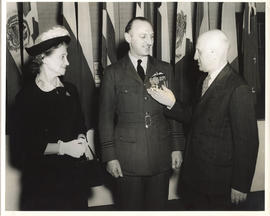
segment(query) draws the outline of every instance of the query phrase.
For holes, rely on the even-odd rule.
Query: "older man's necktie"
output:
[[[137,70],[138,74],[142,80],[143,82],[145,78],[145,73],[143,67],[141,66],[142,60],[140,59],[138,59],[137,64],[138,62],[137,66]]]
[[[201,95],[202,97],[207,90],[209,86],[209,82],[211,77],[208,75],[203,82],[202,89],[202,93]]]

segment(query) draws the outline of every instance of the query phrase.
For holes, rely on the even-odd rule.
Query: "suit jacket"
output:
[[[99,128],[101,143],[102,160],[105,162],[115,159],[119,160],[123,172],[127,175],[153,175],[170,169],[171,165],[171,152],[177,150],[183,149],[184,141],[184,136],[182,130],[182,125],[174,121],[168,121],[165,117],[163,111],[164,107],[151,98],[146,91],[146,87],[150,77],[157,72],[163,72],[166,76],[171,87],[172,73],[172,69],[169,64],[155,59],[149,56],[148,59],[145,82],[143,83],[133,65],[128,55],[122,59],[105,69],[101,89],[100,103],[99,124]]]
[[[166,111],[166,114],[181,121],[190,120],[191,124],[184,157],[183,168],[181,172],[181,185],[189,185],[199,191],[210,193],[225,193],[229,192],[231,188],[244,192],[249,192],[252,181],[256,162],[258,147],[258,133],[252,96],[250,89],[240,77],[231,67],[227,64],[213,82],[202,97],[200,97],[201,88],[198,88],[197,100],[193,107],[185,107],[181,102],[177,102],[171,111]]]

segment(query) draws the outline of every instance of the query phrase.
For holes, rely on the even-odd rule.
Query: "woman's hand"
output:
[[[59,145],[59,155],[68,155],[77,158],[81,157],[85,152],[85,148],[83,143],[81,139],[76,139],[68,142],[58,141]]]
[[[87,159],[89,160],[93,160],[93,156],[88,146],[89,146],[89,143],[88,143],[86,138],[81,137],[77,139],[82,143],[82,144],[84,147],[85,151],[84,153]]]

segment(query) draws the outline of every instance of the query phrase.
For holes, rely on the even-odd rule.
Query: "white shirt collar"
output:
[[[134,57],[130,52],[128,54],[131,61],[136,71],[137,71],[137,63],[138,65],[137,61],[140,59],[142,60],[141,66],[143,67],[145,73],[146,73],[147,67],[148,56],[146,56],[139,58]]]
[[[211,73],[209,73],[210,79],[208,85],[209,87],[215,79],[226,65],[227,63],[223,65],[219,68],[213,72]]]

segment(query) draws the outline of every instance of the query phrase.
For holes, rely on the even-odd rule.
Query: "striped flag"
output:
[[[69,47],[69,60],[70,64],[68,68],[65,76],[65,80],[69,81],[74,84],[75,84],[78,90],[87,129],[91,129],[95,124],[95,112],[97,102],[95,100],[95,89],[93,60],[92,39],[90,8],[89,3],[85,3],[63,2],[63,8],[64,26],[67,28],[71,35],[71,41]],[[78,24],[76,21],[75,4],[77,4],[78,14],[77,18],[78,20]],[[87,132],[90,133],[90,130]]]
[[[171,59],[170,52],[170,41],[168,25],[168,15],[167,2],[163,2],[159,3],[156,4],[159,4],[157,8],[157,21],[156,48],[156,56],[157,58],[167,62],[170,63]]]
[[[176,28],[176,33],[175,56],[175,90],[178,98],[185,102],[190,101],[191,97],[191,88],[194,80],[194,76],[192,64],[193,54],[193,44],[192,29],[192,25],[191,2],[178,2],[177,5]]]
[[[256,95],[260,92],[261,88],[260,81],[260,77],[258,65],[259,61],[258,60],[258,39],[256,10],[255,3],[245,3],[244,16],[243,23],[242,42],[243,64],[243,76],[244,78],[251,88],[254,96],[254,102],[256,103],[257,99]]]
[[[210,28],[209,15],[209,11],[208,6],[209,8],[209,3],[207,2],[199,2],[197,3],[196,18],[196,28],[195,37],[197,41],[198,36],[203,33],[209,30]]]
[[[235,3],[229,2],[224,2],[222,6],[222,12],[221,25],[221,29],[227,36],[230,42],[230,47],[228,55],[228,60],[230,64],[231,62],[232,67],[238,72],[239,72],[238,55],[237,36],[236,22],[235,15]]]
[[[102,16],[102,60],[101,60],[103,68],[117,61],[115,38],[115,20],[114,3],[110,2],[105,2],[103,3]]]
[[[28,62],[29,58],[29,56],[25,49],[25,47],[31,47],[34,43],[39,33],[38,22],[38,18],[37,3],[35,2],[24,2],[23,4],[22,2],[23,16],[23,60],[24,64]]]
[[[93,76],[94,76],[94,72],[93,55],[92,35],[91,20],[90,14],[90,10],[89,3],[78,3],[78,39],[83,50],[83,53],[87,61],[89,67],[91,71]]]

